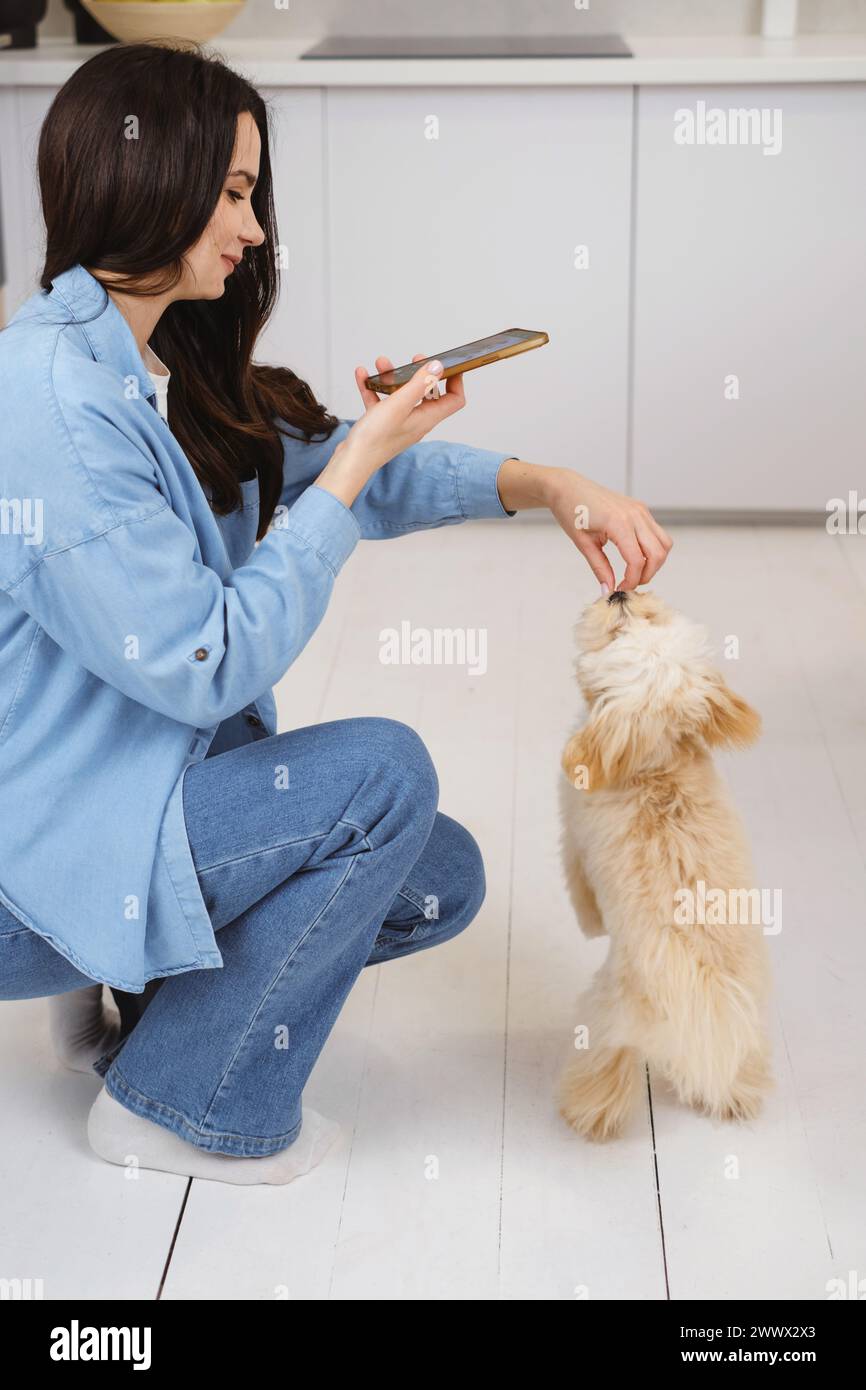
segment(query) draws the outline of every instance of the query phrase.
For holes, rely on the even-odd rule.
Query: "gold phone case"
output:
[[[444,353],[434,353],[420,361],[403,365],[387,372],[368,377],[366,383],[369,388],[379,393],[389,394],[400,388],[408,380],[427,362],[442,359],[444,369],[438,380],[470,371],[482,366],[542,346],[550,341],[547,333],[511,328],[485,339],[477,340],[451,349]],[[520,342],[501,347],[491,347],[485,351],[485,345],[517,332],[525,332],[531,335]],[[465,361],[448,366],[444,360],[450,353],[463,351],[476,347],[480,352]]]

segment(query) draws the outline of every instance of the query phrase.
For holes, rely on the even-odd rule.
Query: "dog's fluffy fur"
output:
[[[634,592],[589,604],[575,630],[579,654],[574,671],[588,707],[587,719],[569,740],[562,754],[560,847],[567,886],[585,936],[610,935],[609,954],[579,1006],[575,1024],[587,1028],[588,1046],[578,1050],[561,1078],[560,1113],[580,1133],[592,1139],[612,1138],[621,1130],[641,1089],[646,1059],[673,1084],[681,1100],[717,1118],[752,1118],[772,1083],[765,1017],[770,985],[767,948],[761,924],[676,925],[678,889],[748,890],[755,886],[744,830],[708,750],[715,746],[747,746],[759,736],[762,721],[756,711],[731,690],[711,662],[706,631],[669,608],[652,591]]]

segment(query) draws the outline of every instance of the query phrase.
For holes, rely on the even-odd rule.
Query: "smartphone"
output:
[[[443,352],[431,354],[422,360],[404,365],[367,378],[366,385],[375,392],[390,394],[404,384],[428,361],[440,360],[444,368],[439,380],[542,346],[549,341],[548,333],[512,328]]]

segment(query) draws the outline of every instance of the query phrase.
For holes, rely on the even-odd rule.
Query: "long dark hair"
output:
[[[242,504],[240,481],[258,474],[260,499],[259,539],[265,534],[281,494],[283,450],[277,416],[309,439],[330,435],[339,423],[316,399],[308,384],[287,368],[251,363],[253,347],[277,300],[276,230],[268,139],[268,108],[257,90],[217,56],[205,55],[194,45],[179,48],[149,42],[109,47],[84,62],[58,91],[42,125],[38,149],[38,172],[46,234],[46,258],[39,284],[47,291],[53,278],[80,262],[98,277],[99,270],[122,276],[111,286],[128,294],[164,293],[183,277],[183,256],[205,231],[221,196],[235,145],[238,115],[249,111],[261,137],[260,168],[250,201],[265,238],[260,246],[248,248],[219,300],[173,301],[162,314],[149,343],[171,372],[171,428],[200,481],[210,485],[212,510],[224,515]],[[137,117],[137,139],[124,138],[131,114]]]

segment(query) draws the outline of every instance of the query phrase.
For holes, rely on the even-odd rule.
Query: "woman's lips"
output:
[[[230,271],[232,271],[236,268],[234,263],[226,256],[222,254],[221,258]]]

